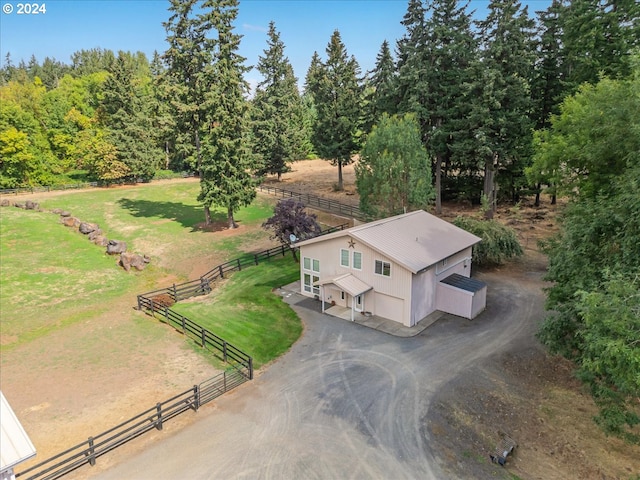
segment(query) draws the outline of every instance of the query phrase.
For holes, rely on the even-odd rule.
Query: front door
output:
[[[360,312],[364,311],[363,310],[363,295],[359,295],[355,297],[355,305],[354,307],[355,311]]]

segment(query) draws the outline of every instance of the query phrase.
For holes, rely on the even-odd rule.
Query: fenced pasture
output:
[[[43,211],[29,211],[5,206],[0,212],[0,246],[2,257],[0,276],[0,319],[2,388],[38,449],[38,460],[52,455],[78,442],[85,435],[107,429],[146,407],[151,390],[155,401],[183,389],[195,379],[211,378],[219,372],[220,363],[208,355],[197,353],[201,349],[185,342],[173,331],[134,310],[137,293],[156,289],[159,281],[178,284],[187,279],[194,264],[212,267],[227,259],[256,249],[256,242],[274,245],[260,226],[272,213],[273,200],[261,198],[235,215],[241,226],[236,232],[209,231],[200,227],[205,215],[196,201],[198,183],[180,183],[79,191],[35,199]],[[144,271],[127,273],[116,265],[116,260],[78,233],[61,225],[57,215],[48,212],[56,207],[86,221],[98,223],[108,237],[126,241],[129,250],[150,255],[152,261]],[[215,211],[213,221],[226,223],[226,213]],[[93,432],[86,432],[88,424]]]

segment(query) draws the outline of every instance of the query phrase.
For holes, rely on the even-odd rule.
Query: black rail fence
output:
[[[164,423],[174,417],[188,410],[197,411],[200,406],[216,398],[246,381],[246,377],[234,367],[158,404],[95,437],[90,437],[85,441],[27,469],[16,474],[17,478],[50,480],[59,478],[87,464],[94,466],[97,458],[141,435],[153,429],[162,430]]]
[[[90,188],[94,188],[99,186],[97,182],[77,182],[79,183],[50,186],[43,186],[21,187],[9,189],[0,189],[0,195],[9,195],[30,194],[64,190],[68,190]]]
[[[288,246],[283,245],[255,253],[248,253],[234,260],[220,264],[196,280],[139,295],[137,299],[137,308],[154,317],[160,314],[165,322],[195,341],[229,366],[224,372],[164,401],[120,424],[54,456],[17,473],[15,477],[27,480],[38,479],[50,480],[59,478],[87,464],[94,466],[97,458],[141,435],[153,429],[161,430],[164,422],[182,413],[190,410],[197,411],[199,407],[249,380],[253,379],[253,362],[252,357],[215,334],[202,327],[195,322],[171,310],[170,305],[181,300],[210,293],[213,282],[231,272],[255,265],[280,255],[284,256],[292,249]],[[326,234],[345,229],[350,224],[343,224],[323,230],[320,234]]]
[[[282,198],[294,198],[298,200],[306,206],[313,207],[331,213],[344,215],[361,220],[369,220],[370,218],[357,207],[314,195],[292,191],[270,186],[260,185],[257,190]]]

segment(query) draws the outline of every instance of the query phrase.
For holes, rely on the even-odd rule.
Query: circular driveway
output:
[[[217,409],[202,407],[197,422],[150,446],[144,451],[97,475],[100,480],[141,479],[203,479],[222,478],[245,479],[437,479],[446,478],[439,465],[447,460],[435,458],[426,418],[437,390],[467,368],[533,333],[543,313],[544,300],[539,281],[517,282],[492,271],[479,276],[488,286],[487,310],[473,321],[446,315],[415,337],[400,338],[295,305],[302,297],[293,294],[287,299],[305,324],[304,334],[291,350],[253,380],[215,401]]]

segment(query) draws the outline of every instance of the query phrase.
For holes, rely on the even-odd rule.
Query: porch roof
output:
[[[333,277],[320,280],[314,283],[314,285],[321,286],[328,284],[333,284],[353,297],[363,294],[372,289],[373,287],[367,284],[354,276],[353,274],[347,273],[348,274],[343,274]]]

